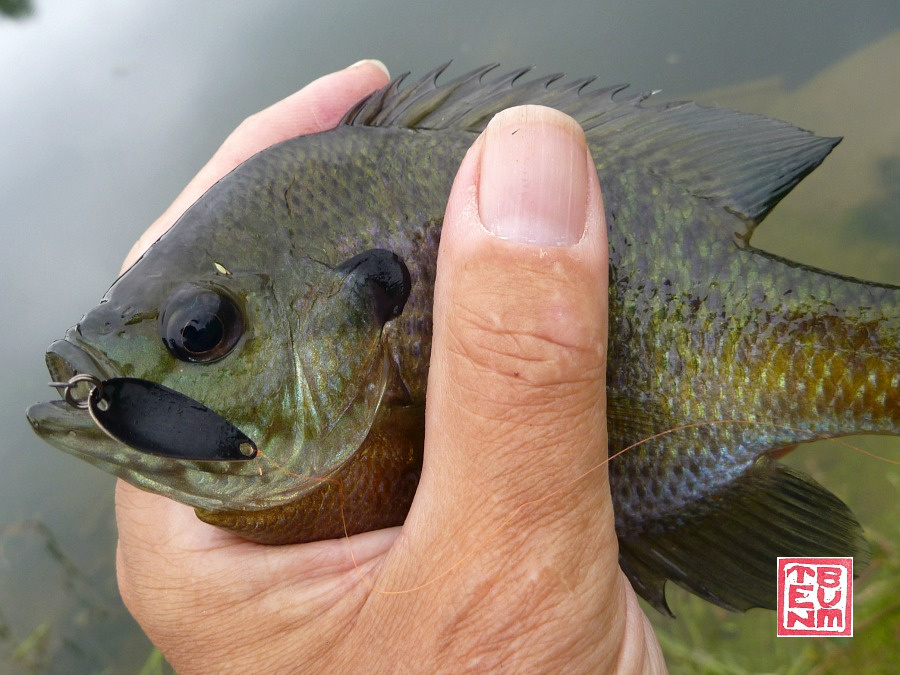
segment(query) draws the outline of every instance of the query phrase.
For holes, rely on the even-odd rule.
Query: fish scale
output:
[[[141,487],[194,506],[200,519],[261,543],[282,544],[335,537],[403,523],[421,470],[435,266],[444,209],[456,169],[469,146],[497,111],[527,102],[555,106],[581,122],[598,170],[610,233],[608,423],[611,455],[639,443],[610,462],[609,471],[621,565],[639,594],[665,613],[667,579],[729,610],[774,606],[777,555],[854,555],[858,572],[868,561],[868,546],[850,509],[824,488],[772,457],[803,442],[854,433],[900,434],[900,288],[830,274],[752,248],[751,233],[780,199],[821,162],[837,142],[768,118],[682,102],[654,105],[620,87],[592,88],[592,79],[565,82],[557,75],[527,81],[523,69],[489,80],[490,66],[442,83],[443,66],[407,87],[401,78],[359,102],[334,130],[288,140],[255,155],[217,183],[110,288],[102,303],[48,350],[48,365],[56,382],[86,371],[101,380],[128,373],[202,403],[252,438],[262,451],[262,460],[221,464],[153,456],[113,441],[83,412],[60,400],[31,407],[28,418],[47,441]],[[242,312],[244,332],[234,345],[179,357],[159,339],[168,308],[196,290],[228,298]],[[202,315],[196,325],[216,336],[217,316]]]

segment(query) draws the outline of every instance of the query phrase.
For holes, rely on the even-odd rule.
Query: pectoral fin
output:
[[[620,564],[637,592],[660,611],[672,615],[665,598],[664,586],[667,578],[707,600],[728,609],[743,611],[754,607],[775,609],[777,596],[777,560],[778,556],[829,557],[853,556],[855,573],[861,571],[868,563],[870,552],[861,527],[848,507],[839,499],[808,477],[766,457],[761,457],[749,471],[722,492],[655,524],[639,535],[620,538]]]

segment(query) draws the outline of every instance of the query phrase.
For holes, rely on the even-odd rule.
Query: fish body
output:
[[[209,407],[253,439],[264,455],[256,462],[206,462],[155,456],[110,439],[87,412],[61,400],[34,406],[27,413],[36,431],[51,443],[141,487],[195,506],[201,519],[263,543],[287,543],[335,537],[404,522],[421,469],[435,265],[444,209],[455,172],[472,141],[496,112],[511,105],[537,103],[560,108],[582,124],[599,173],[609,230],[610,265],[608,385],[610,455],[650,437],[609,464],[621,564],[639,593],[665,612],[664,582],[669,579],[731,610],[773,606],[776,555],[854,555],[863,566],[869,552],[860,526],[846,506],[821,486],[776,462],[770,455],[807,441],[854,433],[900,434],[900,289],[819,271],[754,249],[749,242],[753,229],[780,199],[821,162],[839,140],[822,138],[775,120],[685,103],[645,107],[646,95],[620,96],[621,87],[589,89],[589,80],[554,85],[559,76],[521,83],[522,70],[484,83],[484,68],[439,86],[441,68],[405,90],[396,82],[360,102],[334,130],[285,141],[254,156],[216,184],[111,287],[102,302],[48,350],[48,368],[57,382],[88,372],[100,381],[128,376],[161,384]]]

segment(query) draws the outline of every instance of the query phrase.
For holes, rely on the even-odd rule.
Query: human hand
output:
[[[256,545],[200,522],[189,507],[119,482],[117,496],[119,586],[125,603],[153,641],[180,672],[338,670],[358,671],[463,669],[645,671],[665,670],[655,637],[619,567],[606,467],[605,374],[607,315],[606,231],[597,176],[580,128],[570,118],[550,109],[528,106],[499,113],[464,158],[450,196],[439,252],[423,475],[404,527],[355,535],[346,539],[277,547]],[[333,127],[352,103],[386,82],[386,74],[369,61],[320,79],[242,124],[129,255],[129,265],[214,181],[256,151],[285,138]]]

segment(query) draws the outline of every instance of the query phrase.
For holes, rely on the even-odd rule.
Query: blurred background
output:
[[[659,98],[688,98],[766,114],[845,140],[825,163],[776,209],[755,236],[753,243],[792,259],[863,278],[900,284],[900,14],[898,0],[736,0],[516,2],[311,1],[297,0],[222,1],[0,0],[0,317],[0,383],[0,672],[165,672],[167,667],[121,605],[114,582],[113,478],[40,442],[23,417],[28,404],[53,397],[43,363],[43,349],[92,307],[117,275],[121,261],[138,235],[157,217],[239,121],[321,75],[370,56],[383,60],[395,75],[410,70],[415,77],[452,58],[451,76],[495,60],[507,68],[533,64],[538,74],[598,75],[600,84],[631,82],[636,89],[660,89]],[[839,672],[854,668],[875,672],[899,661],[900,516],[900,444],[895,438],[849,438],[849,444],[893,459],[893,465],[832,442],[803,447],[790,458],[852,505],[875,545],[875,560],[856,588],[856,638],[776,640],[774,613],[756,610],[740,616],[721,611],[671,588],[669,596],[677,621],[651,613],[673,672]]]

